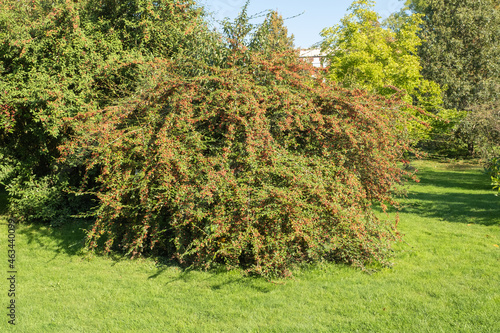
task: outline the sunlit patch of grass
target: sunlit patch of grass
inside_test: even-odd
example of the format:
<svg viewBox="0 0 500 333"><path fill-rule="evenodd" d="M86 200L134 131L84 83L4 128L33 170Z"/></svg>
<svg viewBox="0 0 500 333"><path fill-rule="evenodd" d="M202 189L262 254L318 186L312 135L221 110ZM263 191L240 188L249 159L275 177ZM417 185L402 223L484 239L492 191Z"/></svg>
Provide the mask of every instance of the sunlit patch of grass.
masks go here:
<svg viewBox="0 0 500 333"><path fill-rule="evenodd" d="M44 226L20 226L17 232L18 294L16 298L18 325L8 328L6 315L0 323L0 331L37 332L500 332L500 326L500 213L500 200L488 186L487 176L478 168L450 169L449 165L435 162L418 162L414 164L420 171L420 183L409 186L407 198L402 199L399 226L405 241L396 244L393 268L383 268L371 275L348 266L320 263L296 271L294 279L270 282L260 278L246 277L237 271L226 272L223 268L207 272L182 269L167 262L160 262L155 258L132 260L120 257L89 256L83 249L84 224L77 223L59 228ZM0 225L0 254L5 253L6 225ZM6 291L0 289L2 305L8 302Z"/></svg>
<svg viewBox="0 0 500 333"><path fill-rule="evenodd" d="M488 175L484 173L482 167L469 165L465 168L455 166L458 164L453 164L425 161L427 162L415 162L415 166L419 171L420 183L416 186L411 186L408 199L403 201L404 207L403 212L411 213L420 217L431 217L443 221L458 223L493 225L500 225L499 209L500 205L500 198L494 196Z"/></svg>

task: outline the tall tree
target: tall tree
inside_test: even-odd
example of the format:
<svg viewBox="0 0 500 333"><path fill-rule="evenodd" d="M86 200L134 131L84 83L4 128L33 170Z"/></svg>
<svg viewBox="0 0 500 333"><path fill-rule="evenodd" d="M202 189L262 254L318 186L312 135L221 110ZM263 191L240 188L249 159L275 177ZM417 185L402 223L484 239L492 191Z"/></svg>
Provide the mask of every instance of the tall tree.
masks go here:
<svg viewBox="0 0 500 333"><path fill-rule="evenodd" d="M72 125L64 120L70 117L110 105L132 94L146 73L144 64L158 58L172 58L191 49L193 56L204 53L204 47L193 47L205 36L201 13L190 0L183 1L161 0L134 0L125 2L112 0L86 0L82 1L48 0L33 1L19 0L1 0L0 5L0 149L0 182L5 183L14 203L11 208L17 211L17 215L26 219L34 218L46 220L61 215L57 210L69 206L64 202L60 184L75 175L73 168L61 168L54 163L59 154L57 147L72 134Z"/></svg>
<svg viewBox="0 0 500 333"><path fill-rule="evenodd" d="M266 17L265 21L259 26L250 43L250 48L253 49L262 51L266 53L276 52L289 50L294 48L294 37L288 34L288 30L284 24L284 21L281 15L275 11L270 11Z"/></svg>
<svg viewBox="0 0 500 333"><path fill-rule="evenodd" d="M474 106L500 99L499 83L500 71L500 14L498 10L498 1L454 0L411 0L406 2L410 10L416 13L422 14L422 28L419 34L423 42L418 49L418 53L422 60L422 73L425 78L434 80L445 88L444 102L446 108L468 109Z"/></svg>
<svg viewBox="0 0 500 333"><path fill-rule="evenodd" d="M405 15L394 17L388 22L381 22L381 18L373 9L374 1L368 0L356 0L349 8L349 13L341 20L341 24L325 29L321 33L324 38L320 45L328 63L328 77L346 87L355 88L362 88L381 95L390 96L400 89L403 93L403 97L407 102L415 104L431 112L437 112L442 107L441 90L437 84L422 77L420 60L416 53L421 41L417 34L422 23L420 15ZM420 126L419 121L414 121L412 130L418 138L425 135L425 126ZM415 115L423 119L427 118L416 111Z"/></svg>
<svg viewBox="0 0 500 333"><path fill-rule="evenodd" d="M282 16L277 11L266 11L253 15L248 15L248 8L250 1L248 0L237 17L233 20L226 18L223 22L223 31L227 38L229 44L233 46L242 46L247 47L253 51L260 51L264 53L270 54L277 51L288 51L294 48L294 39L293 35L288 35L288 30L284 24ZM252 19L263 16L261 15L266 12L268 12L264 20L261 24L255 24L249 23Z"/></svg>
<svg viewBox="0 0 500 333"><path fill-rule="evenodd" d="M482 122L486 118L497 119L498 102L500 98L500 21L499 2L495 0L478 1L472 0L408 0L404 9L421 14L423 18L422 29L419 34L423 42L417 51L423 63L422 73L425 78L434 80L444 88L444 105L448 108L452 108L469 113L455 128L454 136L466 142L469 155L478 155L488 159L491 151L495 151L496 142L491 142L490 135L484 135Z"/></svg>

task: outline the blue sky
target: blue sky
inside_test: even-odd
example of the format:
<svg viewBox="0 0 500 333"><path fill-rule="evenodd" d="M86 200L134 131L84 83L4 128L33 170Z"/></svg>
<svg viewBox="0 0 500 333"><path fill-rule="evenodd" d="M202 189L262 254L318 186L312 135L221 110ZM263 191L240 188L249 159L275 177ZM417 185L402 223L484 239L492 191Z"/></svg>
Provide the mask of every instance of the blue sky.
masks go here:
<svg viewBox="0 0 500 333"><path fill-rule="evenodd" d="M322 39L319 34L323 28L332 26L338 24L353 0L251 0L248 13L255 14L264 10L276 10L285 18L295 16L304 13L298 17L292 18L285 21L289 33L295 35L295 46L305 48L309 47ZM221 20L226 17L235 18L247 0L200 0L199 3L205 6L208 11L212 12L216 20ZM403 2L396 0L377 0L375 10L384 18L385 18L402 7Z"/></svg>

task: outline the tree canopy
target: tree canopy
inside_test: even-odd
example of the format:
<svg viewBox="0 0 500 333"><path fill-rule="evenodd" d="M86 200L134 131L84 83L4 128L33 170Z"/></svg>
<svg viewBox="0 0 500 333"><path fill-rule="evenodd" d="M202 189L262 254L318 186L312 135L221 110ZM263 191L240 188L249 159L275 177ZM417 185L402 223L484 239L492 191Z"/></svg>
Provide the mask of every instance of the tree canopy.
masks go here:
<svg viewBox="0 0 500 333"><path fill-rule="evenodd" d="M487 159L498 155L498 142L491 139L498 120L498 103L500 95L500 15L497 1L483 1L461 0L452 1L434 0L406 1L407 9L422 15L423 20L419 34L423 41L417 50L423 64L422 73L425 78L434 80L442 86L444 91L444 107L456 109L466 114L454 128L454 135L467 143L469 156L477 156ZM490 124L485 127L483 119L491 119Z"/></svg>
<svg viewBox="0 0 500 333"><path fill-rule="evenodd" d="M323 30L321 34L324 38L320 45L328 63L327 76L331 81L339 82L343 87L360 88L385 96L390 96L399 91L404 100L428 111L436 113L442 109L441 88L435 83L422 77L420 59L416 53L421 41L417 34L422 22L420 15L404 15L397 17L393 16L390 21L382 22L379 15L373 10L374 1L366 0L356 0L349 8L349 13L342 19L340 24ZM428 136L429 127L423 124L433 118L415 109L413 113L415 117L410 126L410 130L417 141Z"/></svg>
<svg viewBox="0 0 500 333"><path fill-rule="evenodd" d="M444 97L445 107L466 110L473 106L490 102L498 99L500 95L499 87L500 67L500 18L497 1L485 1L463 0L450 1L438 0L426 0L422 1L406 1L413 12L422 14L422 28L419 34L423 42L417 51L422 61L422 73L425 78L434 80L446 89Z"/></svg>
<svg viewBox="0 0 500 333"><path fill-rule="evenodd" d="M360 87L386 96L394 93L393 86L405 91L407 101L412 102L412 97L421 105L437 108L441 102L439 86L433 82L423 78L420 72L421 68L420 58L416 55L417 48L421 43L418 33L422 21L419 15L400 17L398 21L391 21L392 25L382 22L380 17L373 9L374 1L366 0L357 0L348 8L350 12L341 20L341 24L323 30L321 34L324 39L320 44L329 66L329 78L340 83L346 87Z"/></svg>

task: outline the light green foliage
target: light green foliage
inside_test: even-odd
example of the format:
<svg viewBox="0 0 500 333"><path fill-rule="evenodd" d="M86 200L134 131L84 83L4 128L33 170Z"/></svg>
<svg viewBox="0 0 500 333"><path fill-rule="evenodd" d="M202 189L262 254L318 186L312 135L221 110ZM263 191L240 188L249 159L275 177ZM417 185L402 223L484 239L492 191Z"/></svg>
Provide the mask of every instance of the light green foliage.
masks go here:
<svg viewBox="0 0 500 333"><path fill-rule="evenodd" d="M68 201L68 199L57 185L57 180L52 176L37 177L33 176L27 179L23 179L23 182L13 182L8 186L9 194L11 197L10 205L16 207L11 211L12 216L21 221L50 221L51 226L56 226L61 224L71 213L71 206Z"/></svg>
<svg viewBox="0 0 500 333"><path fill-rule="evenodd" d="M439 87L431 81L423 79L420 73L420 59L415 54L421 41L417 34L421 20L420 15L402 16L387 22L386 26L380 22L380 16L372 9L374 2L367 0L354 1L349 8L351 12L342 19L341 24L321 31L324 39L321 43L321 50L327 54L326 58L329 65L329 78L349 87L359 87L385 95L393 94L395 90L387 86L392 86L405 91L406 101L413 102L412 97L418 100L418 104L428 108L437 108L441 102Z"/></svg>
<svg viewBox="0 0 500 333"><path fill-rule="evenodd" d="M320 43L322 52L326 54L326 60L328 64L328 76L331 80L336 81L347 87L362 88L388 97L400 89L403 95L403 99L428 111L437 112L442 106L441 91L438 85L431 81L424 79L420 73L421 66L416 51L421 42L417 34L422 21L419 15L409 15L394 16L385 23L380 23L380 17L373 9L374 2L369 0L354 1L349 8L350 12L341 20L341 24L323 30L322 35L325 39ZM432 119L415 110L413 115L419 120L411 122L409 130L417 138L421 139L428 136L429 129L421 123Z"/></svg>

